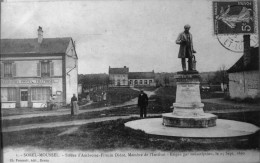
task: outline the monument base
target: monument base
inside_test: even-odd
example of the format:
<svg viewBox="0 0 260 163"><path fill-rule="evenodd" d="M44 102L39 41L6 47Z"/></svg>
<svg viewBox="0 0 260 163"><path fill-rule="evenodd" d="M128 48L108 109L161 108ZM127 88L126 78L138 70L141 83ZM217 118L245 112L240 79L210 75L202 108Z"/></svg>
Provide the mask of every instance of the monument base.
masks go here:
<svg viewBox="0 0 260 163"><path fill-rule="evenodd" d="M177 140L180 138L182 141L187 140L188 142L203 143L203 144L212 143L216 144L219 143L229 143L229 144L233 143L237 144L254 142L252 139L252 135L257 134L257 131L259 131L259 127L255 126L255 125L243 122L235 121L231 120L219 119L216 121L217 125L213 127L201 128L190 128L168 127L162 125L162 118L148 118L146 119L142 119L126 122L125 126L135 130L141 130L150 135L150 139L155 138L155 140L168 140L172 143L172 140Z"/></svg>
<svg viewBox="0 0 260 163"><path fill-rule="evenodd" d="M207 113L197 114L186 116L176 115L172 113L167 113L162 115L163 121L163 125L171 127L191 128L204 128L216 126L216 124L217 116L212 114Z"/></svg>
<svg viewBox="0 0 260 163"><path fill-rule="evenodd" d="M172 113L163 114L162 116L163 120L163 124L164 126L184 128L204 128L216 126L216 124L217 116L212 114L206 113L204 113L203 109L204 105L201 101L200 92L200 76L197 71L193 70L195 71L188 71L178 72L174 77L176 80L177 86L176 97L176 101L173 105L174 109Z"/></svg>

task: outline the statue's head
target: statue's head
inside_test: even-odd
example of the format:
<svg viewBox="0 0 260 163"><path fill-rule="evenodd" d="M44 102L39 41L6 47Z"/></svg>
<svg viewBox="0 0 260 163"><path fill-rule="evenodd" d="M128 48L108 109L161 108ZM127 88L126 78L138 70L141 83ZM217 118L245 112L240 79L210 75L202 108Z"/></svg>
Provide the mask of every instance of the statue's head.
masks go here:
<svg viewBox="0 0 260 163"><path fill-rule="evenodd" d="M184 26L185 32L189 32L190 27L191 28L189 24L188 24Z"/></svg>

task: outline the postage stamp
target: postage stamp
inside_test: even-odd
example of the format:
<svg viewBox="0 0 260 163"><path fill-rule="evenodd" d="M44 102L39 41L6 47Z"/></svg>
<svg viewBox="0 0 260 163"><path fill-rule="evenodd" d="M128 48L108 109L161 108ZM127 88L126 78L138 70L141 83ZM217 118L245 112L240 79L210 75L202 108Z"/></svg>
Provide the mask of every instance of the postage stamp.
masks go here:
<svg viewBox="0 0 260 163"><path fill-rule="evenodd" d="M213 9L214 31L214 35L216 35L219 42L223 47L230 51L239 53L243 52L244 48L244 44L243 35L250 35L250 46L255 47L259 45L258 41L257 28L257 23L255 10L255 1L227 1L223 2L215 1L213 3Z"/></svg>
<svg viewBox="0 0 260 163"><path fill-rule="evenodd" d="M231 1L227 2L213 2L213 7L214 27L214 34L250 34L255 33L255 18L254 13L255 15L254 6L254 1Z"/></svg>

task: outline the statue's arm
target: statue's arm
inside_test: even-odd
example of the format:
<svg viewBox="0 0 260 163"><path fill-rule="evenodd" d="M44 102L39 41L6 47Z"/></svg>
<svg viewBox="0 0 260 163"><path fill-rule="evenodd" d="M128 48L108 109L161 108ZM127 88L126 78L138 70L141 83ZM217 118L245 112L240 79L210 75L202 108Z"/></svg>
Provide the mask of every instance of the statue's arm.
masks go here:
<svg viewBox="0 0 260 163"><path fill-rule="evenodd" d="M181 44L182 42L181 38L181 34L179 34L177 40L176 39L176 44Z"/></svg>

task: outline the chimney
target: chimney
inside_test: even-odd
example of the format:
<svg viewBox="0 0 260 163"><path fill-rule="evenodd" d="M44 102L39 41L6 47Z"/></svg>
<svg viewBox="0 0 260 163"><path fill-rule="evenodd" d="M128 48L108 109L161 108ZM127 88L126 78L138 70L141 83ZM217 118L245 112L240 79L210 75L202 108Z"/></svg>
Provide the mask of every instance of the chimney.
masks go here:
<svg viewBox="0 0 260 163"><path fill-rule="evenodd" d="M249 64L251 59L250 46L250 35L245 35L243 36L244 44L244 53L243 57L244 63L244 67L245 67Z"/></svg>
<svg viewBox="0 0 260 163"><path fill-rule="evenodd" d="M38 43L41 44L43 39L43 32L42 27L39 26L38 31Z"/></svg>

